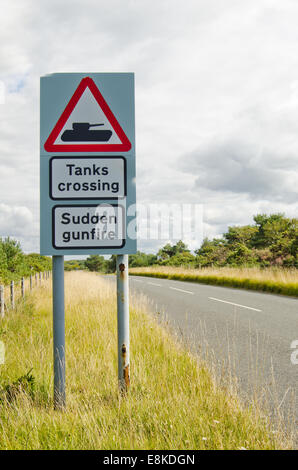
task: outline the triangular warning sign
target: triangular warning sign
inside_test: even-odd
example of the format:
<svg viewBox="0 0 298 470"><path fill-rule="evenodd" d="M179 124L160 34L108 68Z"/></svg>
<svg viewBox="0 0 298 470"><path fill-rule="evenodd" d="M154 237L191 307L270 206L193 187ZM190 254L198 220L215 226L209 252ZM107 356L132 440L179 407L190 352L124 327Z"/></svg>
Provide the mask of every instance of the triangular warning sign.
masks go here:
<svg viewBox="0 0 298 470"><path fill-rule="evenodd" d="M125 133L105 100L94 82L90 77L85 77L80 83L45 143L44 147L47 152L108 152L129 151L131 148L131 144Z"/></svg>

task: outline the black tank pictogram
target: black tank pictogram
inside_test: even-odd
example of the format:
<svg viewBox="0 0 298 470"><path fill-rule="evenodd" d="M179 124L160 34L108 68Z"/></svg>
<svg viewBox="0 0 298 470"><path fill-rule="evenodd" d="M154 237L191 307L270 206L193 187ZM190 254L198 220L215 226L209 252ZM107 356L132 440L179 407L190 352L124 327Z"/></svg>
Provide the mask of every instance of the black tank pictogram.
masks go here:
<svg viewBox="0 0 298 470"><path fill-rule="evenodd" d="M112 135L112 130L90 130L90 126L91 127L103 126L105 124L91 124L87 122L76 122L72 124L72 130L65 130L61 136L61 140L65 142L91 141L94 142L108 142Z"/></svg>

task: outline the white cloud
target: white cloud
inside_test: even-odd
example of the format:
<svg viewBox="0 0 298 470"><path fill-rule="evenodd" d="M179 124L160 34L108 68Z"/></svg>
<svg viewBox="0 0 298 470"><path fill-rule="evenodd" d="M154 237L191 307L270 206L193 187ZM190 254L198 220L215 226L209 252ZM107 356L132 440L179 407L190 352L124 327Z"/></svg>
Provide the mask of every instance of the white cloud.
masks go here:
<svg viewBox="0 0 298 470"><path fill-rule="evenodd" d="M0 212L1 228L0 237L9 236L16 237L20 236L24 237L25 233L28 232L31 236L34 235L33 228L33 215L31 211L26 207L22 206L13 206L1 203L0 204Z"/></svg>
<svg viewBox="0 0 298 470"><path fill-rule="evenodd" d="M6 89L5 103L0 105L0 195L2 204L11 208L24 206L32 214L33 222L24 226L22 236L27 249L38 250L38 162L39 76L49 72L134 71L136 76L137 162L137 188L140 202L186 202L205 203L206 232L211 236L223 232L229 223L249 223L256 211L296 213L298 97L298 32L297 27L298 5L294 0L254 0L247 2L236 0L190 0L183 2L168 0L157 2L146 0L70 0L62 1L3 0L0 21L1 77ZM12 217L8 226L2 209L0 213L0 233L10 227L12 235L20 232ZM234 160L226 149L233 145Z"/></svg>

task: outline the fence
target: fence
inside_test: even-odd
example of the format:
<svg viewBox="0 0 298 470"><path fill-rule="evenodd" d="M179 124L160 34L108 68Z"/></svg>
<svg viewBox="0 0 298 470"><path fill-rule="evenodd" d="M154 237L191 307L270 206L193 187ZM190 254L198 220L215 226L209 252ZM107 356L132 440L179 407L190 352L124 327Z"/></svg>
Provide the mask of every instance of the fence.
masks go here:
<svg viewBox="0 0 298 470"><path fill-rule="evenodd" d="M0 317L4 317L6 311L14 309L16 302L20 300L25 298L26 292L31 291L34 287L41 286L43 281L45 281L49 279L51 275L51 271L46 271L42 272L36 273L28 278L21 278L21 280L16 282L15 281L11 281L10 285L0 285Z"/></svg>

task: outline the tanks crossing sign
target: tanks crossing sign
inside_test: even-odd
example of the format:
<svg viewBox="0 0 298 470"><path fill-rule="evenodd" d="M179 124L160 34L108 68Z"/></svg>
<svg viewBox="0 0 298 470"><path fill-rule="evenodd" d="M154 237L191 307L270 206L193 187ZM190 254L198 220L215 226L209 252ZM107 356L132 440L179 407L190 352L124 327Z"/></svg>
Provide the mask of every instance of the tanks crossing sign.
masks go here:
<svg viewBox="0 0 298 470"><path fill-rule="evenodd" d="M47 255L103 253L133 253L137 250L135 237L128 237L127 224L135 218L135 142L134 115L134 75L129 73L119 74L53 74L41 78L41 140L40 144L41 178L41 253Z"/></svg>

